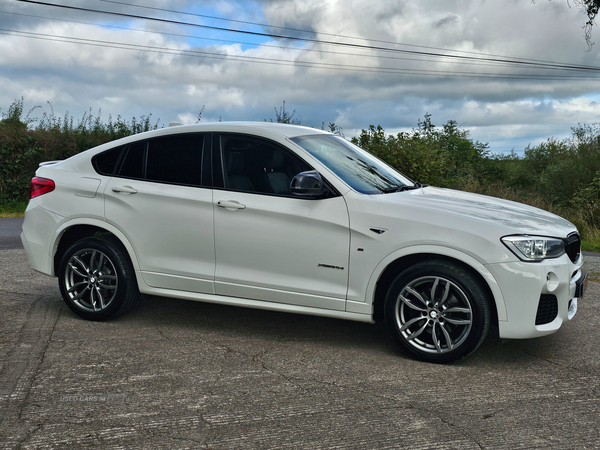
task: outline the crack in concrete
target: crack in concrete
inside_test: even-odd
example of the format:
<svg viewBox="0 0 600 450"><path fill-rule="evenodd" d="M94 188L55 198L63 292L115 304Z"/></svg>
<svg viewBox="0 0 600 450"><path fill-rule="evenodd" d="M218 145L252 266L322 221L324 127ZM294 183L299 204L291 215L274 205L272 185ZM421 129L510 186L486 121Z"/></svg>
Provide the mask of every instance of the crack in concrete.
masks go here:
<svg viewBox="0 0 600 450"><path fill-rule="evenodd" d="M548 357L527 350L521 347L519 350L531 357L544 361L554 366L564 368L572 372L579 373L583 373L592 377L598 380L600 379L597 372L591 371L583 368L577 367L571 364L562 364Z"/></svg>
<svg viewBox="0 0 600 450"><path fill-rule="evenodd" d="M156 435L168 438L176 441L189 442L194 444L193 448L200 448L204 450L208 450L211 448L208 443L209 438L201 439L196 439L192 437L184 437L171 434L171 432L162 432L161 430L154 428L148 428L142 425L140 426L135 426L134 424L133 429L135 429L137 433L146 435L150 435L154 436ZM207 434L211 434L211 424L206 420L202 414L197 415L201 420L205 428L206 428Z"/></svg>
<svg viewBox="0 0 600 450"><path fill-rule="evenodd" d="M406 404L401 403L397 398L391 397L384 394L379 394L371 392L356 386L349 386L330 381L313 378L308 379L290 376L273 369L269 369L264 361L260 361L263 368L269 372L277 375L297 386L305 390L305 387L300 385L302 383L308 383L313 382L343 390L348 390L359 391L361 395L374 396L393 403L393 405L383 409L411 409L420 411L436 418L447 425L458 429L468 437L479 449L484 450L485 446L478 441L466 428L449 420L440 412L436 410L422 406L418 406L410 403ZM495 414L501 411L496 411Z"/></svg>
<svg viewBox="0 0 600 450"><path fill-rule="evenodd" d="M48 349L57 325L59 317L60 317L64 303L61 302L55 319L47 339L46 344L43 348L41 357L38 365L37 366L30 385L22 404L19 409L18 420L22 420L22 414L25 404L27 404L29 400L31 392L31 388L35 383L37 379L40 372L40 368L44 363Z"/></svg>
<svg viewBox="0 0 600 450"><path fill-rule="evenodd" d="M479 449L484 450L485 448L471 433L468 428L466 428L448 419L446 419L442 413L434 409L426 409L424 410L434 414L431 414L442 422L450 427L453 427L458 429L467 436L468 436L471 441L477 445Z"/></svg>
<svg viewBox="0 0 600 450"><path fill-rule="evenodd" d="M3 294L7 294L12 296L27 297L39 297L39 293L33 293L19 292L2 289L0 289L0 293Z"/></svg>
<svg viewBox="0 0 600 450"><path fill-rule="evenodd" d="M13 435L9 437L5 443L10 446L6 448L18 448L31 434L39 425L33 425L23 421L22 412L30 396L31 389L37 377L47 351L61 311L61 305L57 310L53 311L56 304L51 298L41 296L34 301L27 312L26 318L19 332L13 348L8 352L6 369L0 375L0 406L3 406L4 413L0 419L0 427L13 430Z"/></svg>
<svg viewBox="0 0 600 450"><path fill-rule="evenodd" d="M209 450L212 448L206 442L193 439L180 437L169 434L162 433L158 432L160 433L156 433L156 434L173 440L179 442L179 441L186 442L190 442L196 445L198 445L201 447L193 447L195 448L199 448L203 450Z"/></svg>

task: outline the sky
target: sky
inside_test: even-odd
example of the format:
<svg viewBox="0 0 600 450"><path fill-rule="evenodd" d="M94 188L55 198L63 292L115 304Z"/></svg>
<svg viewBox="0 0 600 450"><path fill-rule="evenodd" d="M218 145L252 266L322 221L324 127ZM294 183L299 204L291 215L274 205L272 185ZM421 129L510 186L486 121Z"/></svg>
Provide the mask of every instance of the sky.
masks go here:
<svg viewBox="0 0 600 450"><path fill-rule="evenodd" d="M10 0L0 0L0 113L6 113L12 101L23 98L26 111L37 106L29 117L40 118L43 114L70 115L77 121L89 110L104 121L119 116L128 119L152 114L152 124L189 123L201 122L276 119L275 110L284 106L303 125L319 128L333 121L349 139L370 125L381 125L389 135L412 129L427 113L438 127L452 119L474 139L488 144L491 152L523 154L524 149L550 139L567 139L576 125L600 123L600 26L593 32L599 43L589 48L582 27L587 18L568 0L306 0L195 0L43 0L39 2L78 8L74 9Z"/></svg>

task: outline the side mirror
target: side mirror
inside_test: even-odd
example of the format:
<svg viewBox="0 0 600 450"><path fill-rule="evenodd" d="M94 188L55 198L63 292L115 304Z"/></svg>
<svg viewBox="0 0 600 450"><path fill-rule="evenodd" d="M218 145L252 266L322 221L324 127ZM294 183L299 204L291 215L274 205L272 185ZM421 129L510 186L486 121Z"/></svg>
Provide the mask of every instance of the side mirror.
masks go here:
<svg viewBox="0 0 600 450"><path fill-rule="evenodd" d="M327 191L323 186L322 178L316 170L298 173L292 180L290 186L290 190L292 194L300 196L319 196L325 193Z"/></svg>

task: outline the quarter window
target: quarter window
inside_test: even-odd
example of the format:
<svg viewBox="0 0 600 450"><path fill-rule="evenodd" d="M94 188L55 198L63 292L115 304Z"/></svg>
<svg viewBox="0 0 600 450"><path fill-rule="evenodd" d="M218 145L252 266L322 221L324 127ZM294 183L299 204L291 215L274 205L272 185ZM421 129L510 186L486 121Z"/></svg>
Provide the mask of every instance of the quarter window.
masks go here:
<svg viewBox="0 0 600 450"><path fill-rule="evenodd" d="M124 160L118 173L119 176L129 178L135 178L140 179L144 178L144 167L145 159L146 141L135 143L126 147L124 156Z"/></svg>
<svg viewBox="0 0 600 450"><path fill-rule="evenodd" d="M97 172L103 175L107 175L111 176L113 175L123 148L124 147L119 147L106 151L96 156L93 160L93 165Z"/></svg>

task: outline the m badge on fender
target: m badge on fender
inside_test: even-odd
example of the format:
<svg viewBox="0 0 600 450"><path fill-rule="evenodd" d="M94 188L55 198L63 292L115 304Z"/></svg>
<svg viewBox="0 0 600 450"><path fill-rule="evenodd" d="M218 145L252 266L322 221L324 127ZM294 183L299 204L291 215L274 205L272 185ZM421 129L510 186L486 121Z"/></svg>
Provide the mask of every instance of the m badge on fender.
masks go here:
<svg viewBox="0 0 600 450"><path fill-rule="evenodd" d="M344 270L344 267L337 266L325 264L318 263L318 267L332 268L333 269Z"/></svg>

